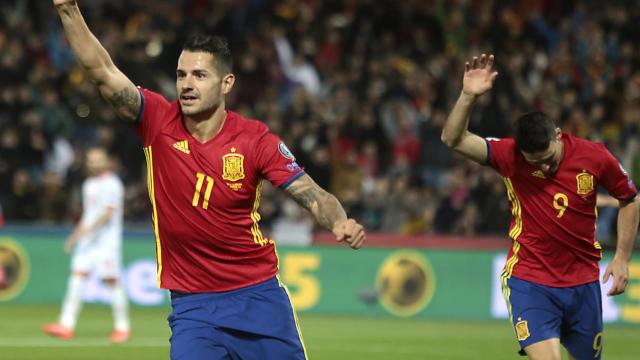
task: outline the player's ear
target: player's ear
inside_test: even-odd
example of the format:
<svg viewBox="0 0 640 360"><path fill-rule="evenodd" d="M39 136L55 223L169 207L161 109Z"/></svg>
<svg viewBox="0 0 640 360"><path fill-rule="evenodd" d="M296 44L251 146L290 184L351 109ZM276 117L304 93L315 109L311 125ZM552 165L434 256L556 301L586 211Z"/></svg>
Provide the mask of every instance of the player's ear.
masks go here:
<svg viewBox="0 0 640 360"><path fill-rule="evenodd" d="M221 84L221 89L224 95L228 94L231 90L235 82L235 75L231 73L229 73L223 77Z"/></svg>
<svg viewBox="0 0 640 360"><path fill-rule="evenodd" d="M560 128L556 128L556 139L557 141L561 141L562 137L562 132Z"/></svg>

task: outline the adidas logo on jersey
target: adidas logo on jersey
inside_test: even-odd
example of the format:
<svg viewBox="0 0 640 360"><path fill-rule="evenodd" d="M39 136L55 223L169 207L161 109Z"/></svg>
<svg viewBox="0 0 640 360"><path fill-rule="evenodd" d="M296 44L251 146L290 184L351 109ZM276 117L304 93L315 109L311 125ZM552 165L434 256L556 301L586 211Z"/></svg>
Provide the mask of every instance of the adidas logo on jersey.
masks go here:
<svg viewBox="0 0 640 360"><path fill-rule="evenodd" d="M187 140L181 140L183 141L179 141L173 144L173 147L179 150L184 153L189 154L190 154L189 145Z"/></svg>
<svg viewBox="0 0 640 360"><path fill-rule="evenodd" d="M533 172L532 171L532 175L535 177L542 178L542 179L546 179L545 175L544 174L541 170L537 170Z"/></svg>

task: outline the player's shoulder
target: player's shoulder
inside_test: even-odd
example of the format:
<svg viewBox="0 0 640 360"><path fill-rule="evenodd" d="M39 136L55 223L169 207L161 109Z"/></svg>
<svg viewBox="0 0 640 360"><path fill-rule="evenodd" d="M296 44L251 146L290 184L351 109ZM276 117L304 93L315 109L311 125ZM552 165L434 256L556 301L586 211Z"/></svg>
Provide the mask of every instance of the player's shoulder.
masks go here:
<svg viewBox="0 0 640 360"><path fill-rule="evenodd" d="M164 111L164 115L176 115L180 113L180 109L179 104L177 100L171 101L161 94L143 87L138 86L137 88L141 96L142 105L142 112L146 108L151 107L155 107L160 106Z"/></svg>
<svg viewBox="0 0 640 360"><path fill-rule="evenodd" d="M608 153L608 149L607 149L605 144L601 142L581 138L568 134L563 134L567 140L576 151L577 152L583 154L589 154L590 157L596 157L604 155Z"/></svg>
<svg viewBox="0 0 640 360"><path fill-rule="evenodd" d="M105 186L109 186L116 189L120 189L123 188L123 183L119 176L115 173L110 171L110 172L105 173L104 175L100 177L100 180Z"/></svg>
<svg viewBox="0 0 640 360"><path fill-rule="evenodd" d="M122 179L120 177L117 173L113 172L110 172L109 175L110 181L114 182L114 183L122 185L123 183Z"/></svg>
<svg viewBox="0 0 640 360"><path fill-rule="evenodd" d="M136 88L142 97L142 101L151 100L157 100L161 101L166 102L168 103L169 101L165 96L155 91L146 88L141 86L137 86Z"/></svg>
<svg viewBox="0 0 640 360"><path fill-rule="evenodd" d="M82 185L81 185L83 190L85 190L89 189L94 181L93 182L93 177L90 176L83 179L85 180L82 181Z"/></svg>
<svg viewBox="0 0 640 360"><path fill-rule="evenodd" d="M589 148L598 148L603 146L603 143L601 142L591 140L578 137L567 133L563 133L564 138L575 146L577 146Z"/></svg>
<svg viewBox="0 0 640 360"><path fill-rule="evenodd" d="M227 111L230 117L234 124L233 128L238 132L242 132L244 135L255 136L262 136L269 132L268 126L264 123L262 121L246 117L238 113L231 111Z"/></svg>
<svg viewBox="0 0 640 360"><path fill-rule="evenodd" d="M485 139L488 149L489 162L491 158L499 155L502 159L506 156L508 158L517 154L517 149L515 139L510 137L505 138L487 137Z"/></svg>

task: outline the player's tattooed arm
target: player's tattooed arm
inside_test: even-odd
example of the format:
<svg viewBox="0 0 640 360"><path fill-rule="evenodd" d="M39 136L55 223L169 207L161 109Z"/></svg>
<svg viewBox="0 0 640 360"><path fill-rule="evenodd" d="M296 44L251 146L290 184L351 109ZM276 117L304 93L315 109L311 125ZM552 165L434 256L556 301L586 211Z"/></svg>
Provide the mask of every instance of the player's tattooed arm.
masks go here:
<svg viewBox="0 0 640 360"><path fill-rule="evenodd" d="M343 221L347 219L345 211L339 201L331 194L324 190L313 181L308 175L304 174L299 178L292 182L285 190L299 205L311 212L318 223L323 227L331 231L337 221Z"/></svg>
<svg viewBox="0 0 640 360"><path fill-rule="evenodd" d="M292 182L286 189L287 193L300 205L311 212L319 224L332 232L335 236L338 242L344 242L354 249L359 249L364 243L366 239L366 235L363 226L353 219L347 217L344 209L338 200L331 194L319 187L308 175L304 174L299 178Z"/></svg>
<svg viewBox="0 0 640 360"><path fill-rule="evenodd" d="M138 90L133 86L127 86L120 90L115 92L109 96L105 95L106 99L114 109L118 115L120 117L125 120L132 121L138 118L139 113L141 110L141 96Z"/></svg>

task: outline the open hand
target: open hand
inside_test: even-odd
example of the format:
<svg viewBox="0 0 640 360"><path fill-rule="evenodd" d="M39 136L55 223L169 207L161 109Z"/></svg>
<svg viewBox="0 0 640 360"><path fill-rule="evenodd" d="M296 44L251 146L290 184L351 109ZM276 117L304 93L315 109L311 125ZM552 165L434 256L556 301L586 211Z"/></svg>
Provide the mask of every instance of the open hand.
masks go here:
<svg viewBox="0 0 640 360"><path fill-rule="evenodd" d="M352 249L359 249L363 244L366 238L363 226L355 221L354 219L346 219L335 223L332 231L336 237L337 241L341 242L343 241L349 244Z"/></svg>
<svg viewBox="0 0 640 360"><path fill-rule="evenodd" d="M614 282L611 288L607 294L609 296L613 296L618 295L624 292L628 282L629 273L628 272L628 265L626 261L613 257L615 258L609 263L603 276L603 283L607 283L610 277L613 276Z"/></svg>
<svg viewBox="0 0 640 360"><path fill-rule="evenodd" d="M494 55L485 56L487 54L483 54L479 57L473 57L472 61L465 63L465 71L463 79L463 91L465 94L478 96L481 95L492 88L495 79L498 73L496 71L492 71L492 67L494 62Z"/></svg>

